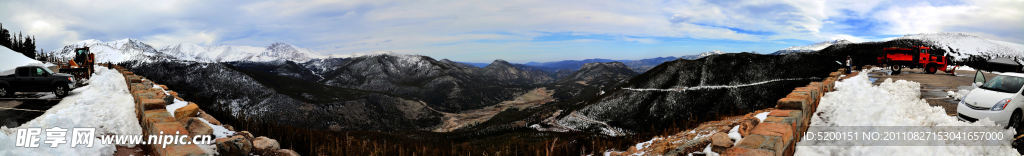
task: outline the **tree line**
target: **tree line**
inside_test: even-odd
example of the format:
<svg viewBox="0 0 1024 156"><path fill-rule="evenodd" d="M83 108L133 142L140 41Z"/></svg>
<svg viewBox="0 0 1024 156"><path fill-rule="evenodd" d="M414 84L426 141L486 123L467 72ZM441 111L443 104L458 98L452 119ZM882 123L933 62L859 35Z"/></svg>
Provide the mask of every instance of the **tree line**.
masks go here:
<svg viewBox="0 0 1024 156"><path fill-rule="evenodd" d="M2 27L4 26L0 22L0 45L8 48L14 51L21 53L26 56L30 58L36 58L37 51L36 50L36 38L33 36L24 35L19 31L16 36L12 32Z"/></svg>

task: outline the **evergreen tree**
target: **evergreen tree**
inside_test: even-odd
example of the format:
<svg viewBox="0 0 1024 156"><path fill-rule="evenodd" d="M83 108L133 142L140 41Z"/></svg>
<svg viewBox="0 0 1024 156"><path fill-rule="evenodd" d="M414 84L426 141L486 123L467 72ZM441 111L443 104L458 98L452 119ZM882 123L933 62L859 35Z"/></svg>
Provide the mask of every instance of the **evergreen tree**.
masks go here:
<svg viewBox="0 0 1024 156"><path fill-rule="evenodd" d="M35 58L35 48L36 48L34 44L35 44L33 37L27 37L26 35L26 37L23 44L22 45L22 51L18 51L24 54L26 56L30 58Z"/></svg>

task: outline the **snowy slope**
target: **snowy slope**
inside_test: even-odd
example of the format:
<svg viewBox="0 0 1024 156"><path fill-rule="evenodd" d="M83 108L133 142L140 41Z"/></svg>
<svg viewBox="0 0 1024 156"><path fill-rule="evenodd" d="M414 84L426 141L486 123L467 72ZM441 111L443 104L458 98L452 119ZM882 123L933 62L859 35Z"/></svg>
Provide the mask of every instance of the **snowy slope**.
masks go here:
<svg viewBox="0 0 1024 156"><path fill-rule="evenodd" d="M1017 58L1019 63L1019 59L1024 58L1024 45L1017 43L988 39L966 33L930 33L928 34L914 34L896 38L897 39L917 39L932 43L935 45L948 50L954 51L956 53L949 53L956 58L954 59L961 60L966 59L970 55L994 57L1004 57Z"/></svg>
<svg viewBox="0 0 1024 156"><path fill-rule="evenodd" d="M5 47L0 47L0 75L6 75L13 74L13 69L18 68L16 67L32 64L41 64L41 62L36 60L31 59L27 57L22 54L9 49Z"/></svg>
<svg viewBox="0 0 1024 156"><path fill-rule="evenodd" d="M873 85L866 74L860 74L835 84L836 91L830 92L823 96L817 110L812 117L810 126L922 126L926 127L947 126L996 126L994 122L986 118L973 123L958 121L956 117L948 116L943 108L930 106L925 100L920 98L920 84L912 81L886 79L879 85ZM936 143L944 144L949 146L800 146L796 147L796 155L1018 155L1015 150L1008 146L963 146L950 142L936 141ZM1013 130L1006 130L1005 134L1013 134ZM1004 135L1005 139L1010 139L1011 135ZM999 132L1003 129L993 129Z"/></svg>
<svg viewBox="0 0 1024 156"><path fill-rule="evenodd" d="M58 104L49 109L42 115L20 126L19 128L35 127L48 128L58 127L66 129L77 128L96 128L95 135L140 135L142 131L134 111L134 100L128 92L127 86L121 74L109 69L98 67L95 73L89 81L89 85L73 90L70 96L66 97ZM99 139L94 140L94 146L90 148L84 147L71 148L69 144L62 144L55 148L50 148L48 144L40 144L40 148L31 148L15 147L16 129L0 128L0 155L112 155L115 150L114 145L101 144ZM68 133L66 137L69 141L72 134Z"/></svg>

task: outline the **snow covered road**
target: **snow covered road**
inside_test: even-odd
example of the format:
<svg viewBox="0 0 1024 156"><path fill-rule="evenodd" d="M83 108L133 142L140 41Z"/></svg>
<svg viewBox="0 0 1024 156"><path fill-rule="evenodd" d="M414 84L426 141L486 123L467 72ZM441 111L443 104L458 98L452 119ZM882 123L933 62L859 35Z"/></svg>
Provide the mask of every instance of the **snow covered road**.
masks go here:
<svg viewBox="0 0 1024 156"><path fill-rule="evenodd" d="M141 129L134 111L134 101L129 92L123 76L119 72L102 67L95 67L96 71L89 81L89 85L78 88L72 91L70 96L66 97L59 103L37 118L27 122L17 128L42 128L46 129L56 127L67 129L76 128L96 128L95 135L141 135ZM15 147L16 136L15 128L2 127L0 131L0 155L113 155L116 146L101 144L99 139L94 140L94 146L90 148L82 147L71 148L69 144L62 144L55 148L50 148L47 143L45 147L31 148ZM69 132L68 141L71 136Z"/></svg>
<svg viewBox="0 0 1024 156"><path fill-rule="evenodd" d="M943 108L930 106L925 100L920 98L920 83L901 80L895 81L888 79L876 86L871 84L867 74L860 74L845 80L835 83L836 90L823 96L818 108L811 120L810 126L924 126L928 127L941 126L996 126L994 122L984 119L974 123L959 121L954 117L947 115ZM795 155L953 155L1018 155L1015 149L1008 146L956 146L947 142L947 146L797 146ZM1013 134L1013 130L1005 130L1007 134Z"/></svg>

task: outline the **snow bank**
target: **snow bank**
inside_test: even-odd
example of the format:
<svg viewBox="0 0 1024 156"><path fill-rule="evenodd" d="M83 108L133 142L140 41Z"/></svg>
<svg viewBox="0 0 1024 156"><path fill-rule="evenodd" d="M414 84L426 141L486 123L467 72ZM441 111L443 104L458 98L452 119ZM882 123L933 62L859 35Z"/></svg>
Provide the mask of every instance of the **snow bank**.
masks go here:
<svg viewBox="0 0 1024 156"><path fill-rule="evenodd" d="M0 47L0 75L6 75L13 74L14 69L20 66L28 65L33 64L42 64L41 62L27 57L22 54L9 49L5 47Z"/></svg>
<svg viewBox="0 0 1024 156"><path fill-rule="evenodd" d="M59 103L48 110L42 115L24 124L19 128L33 127L46 128L58 127L67 129L76 128L96 128L95 135L141 135L142 131L134 110L134 101L129 92L123 76L118 72L97 66L95 73L89 81L90 85L77 88L71 92L70 96L66 97ZM80 147L72 148L67 144L62 144L55 148L44 147L32 148L15 147L16 130L3 127L0 131L0 155L112 155L115 150L114 145L103 145L97 138L92 148ZM71 140L69 132L67 140Z"/></svg>
<svg viewBox="0 0 1024 156"><path fill-rule="evenodd" d="M954 58L961 61L969 57L965 55L975 55L999 57L1021 58L1024 57L1024 45L1020 44L1003 41L986 39L975 35L964 33L930 33L926 34L921 34L907 35L896 39L917 39L933 43L935 45L946 49L951 48L960 54L952 54Z"/></svg>
<svg viewBox="0 0 1024 156"><path fill-rule="evenodd" d="M994 122L986 118L973 123L959 121L954 117L946 115L943 108L930 106L926 101L920 98L920 84L915 82L900 80L894 82L889 78L877 86L873 86L869 80L867 74L860 74L843 81L835 82L836 91L830 92L823 96L817 110L812 118L811 126L995 126ZM954 146L949 146L796 146L796 155L1018 155L1013 148L1006 146ZM1013 134L1013 130L1007 130L1006 134Z"/></svg>

